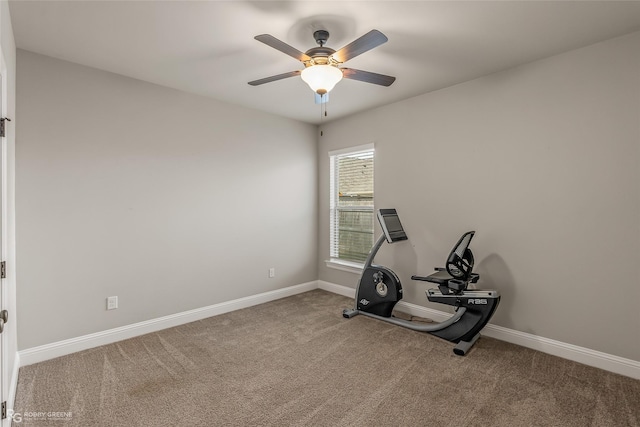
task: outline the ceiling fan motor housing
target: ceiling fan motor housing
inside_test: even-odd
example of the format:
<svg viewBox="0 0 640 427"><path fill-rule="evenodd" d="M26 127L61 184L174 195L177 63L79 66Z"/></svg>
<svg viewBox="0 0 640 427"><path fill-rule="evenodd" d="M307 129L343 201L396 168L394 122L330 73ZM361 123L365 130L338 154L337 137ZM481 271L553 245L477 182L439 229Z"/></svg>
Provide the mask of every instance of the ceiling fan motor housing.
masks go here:
<svg viewBox="0 0 640 427"><path fill-rule="evenodd" d="M332 48L320 46L312 48L305 52L306 55L312 58L312 61L307 61L309 62L304 64L307 66L316 65L337 65L337 61L333 60L334 59L329 57L336 51Z"/></svg>
<svg viewBox="0 0 640 427"><path fill-rule="evenodd" d="M336 51L334 49L324 46L329 38L329 32L325 30L316 30L313 34L314 39L319 46L310 49L305 52L306 55L313 59L304 63L306 67L316 65L330 65L337 66L338 62L329 57Z"/></svg>

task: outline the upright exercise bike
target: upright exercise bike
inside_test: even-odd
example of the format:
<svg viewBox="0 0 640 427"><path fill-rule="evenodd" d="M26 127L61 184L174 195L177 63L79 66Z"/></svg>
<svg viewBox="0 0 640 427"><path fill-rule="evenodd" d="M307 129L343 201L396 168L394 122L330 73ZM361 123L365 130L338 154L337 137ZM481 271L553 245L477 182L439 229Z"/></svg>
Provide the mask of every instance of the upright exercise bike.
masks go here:
<svg viewBox="0 0 640 427"><path fill-rule="evenodd" d="M365 262L364 269L356 290L355 309L345 309L342 314L347 319L360 314L414 330L429 333L457 344L453 350L456 355L464 356L480 336L480 331L488 322L498 306L500 299L499 292L494 290L467 290L468 285L479 281L479 275L472 272L474 264L474 258L469 246L475 232L471 231L464 234L455 245L447 259L446 268L435 268L436 272L428 276L412 276L412 280L426 281L437 284L437 288L426 290L426 296L429 301L449 305L455 307L455 313L448 319L439 323L419 323L393 317L392 312L396 303L402 298L402 289L400 281L396 274L389 268L373 264L374 259L385 240L390 244L408 239L395 209L380 209L377 214L383 233L372 248Z"/></svg>

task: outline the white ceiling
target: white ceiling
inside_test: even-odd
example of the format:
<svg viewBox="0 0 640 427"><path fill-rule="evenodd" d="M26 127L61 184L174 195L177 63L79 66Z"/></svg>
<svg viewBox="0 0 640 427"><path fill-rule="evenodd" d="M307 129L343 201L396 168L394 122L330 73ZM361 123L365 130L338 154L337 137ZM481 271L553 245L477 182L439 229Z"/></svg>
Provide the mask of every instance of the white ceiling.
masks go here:
<svg viewBox="0 0 640 427"><path fill-rule="evenodd" d="M50 1L10 1L10 11L17 47L39 53L162 85L316 124L321 122L320 106L315 104L313 93L298 76L255 87L248 85L247 81L304 68L297 60L253 39L255 35L268 33L303 51L316 46L311 33L317 29L328 29L331 35L327 45L337 50L372 29L378 29L390 38L388 42L347 62L345 66L394 76L398 79L391 87L383 87L352 80L342 80L331 93L325 121L411 97L596 42L640 30L640 1L496 1L334 1Z"/></svg>

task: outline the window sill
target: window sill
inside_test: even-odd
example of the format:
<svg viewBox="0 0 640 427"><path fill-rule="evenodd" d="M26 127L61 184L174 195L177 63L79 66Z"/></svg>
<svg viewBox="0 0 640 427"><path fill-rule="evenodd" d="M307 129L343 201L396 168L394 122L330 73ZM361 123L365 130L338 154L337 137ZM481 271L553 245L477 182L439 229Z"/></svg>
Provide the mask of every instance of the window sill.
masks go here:
<svg viewBox="0 0 640 427"><path fill-rule="evenodd" d="M354 262L337 259L331 259L325 261L325 265L330 268L353 273L356 274L361 274L363 269L364 265L363 263Z"/></svg>

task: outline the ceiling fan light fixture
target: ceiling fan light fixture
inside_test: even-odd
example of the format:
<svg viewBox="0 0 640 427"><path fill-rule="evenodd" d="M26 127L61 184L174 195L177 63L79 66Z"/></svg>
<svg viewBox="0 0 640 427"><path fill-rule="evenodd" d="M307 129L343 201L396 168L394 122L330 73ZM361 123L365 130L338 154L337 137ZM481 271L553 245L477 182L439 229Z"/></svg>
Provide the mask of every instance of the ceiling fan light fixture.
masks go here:
<svg viewBox="0 0 640 427"><path fill-rule="evenodd" d="M332 65L313 65L302 70L301 75L302 80L309 85L310 88L315 92L321 95L325 94L331 91L335 86L343 77L342 71L338 68Z"/></svg>

